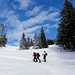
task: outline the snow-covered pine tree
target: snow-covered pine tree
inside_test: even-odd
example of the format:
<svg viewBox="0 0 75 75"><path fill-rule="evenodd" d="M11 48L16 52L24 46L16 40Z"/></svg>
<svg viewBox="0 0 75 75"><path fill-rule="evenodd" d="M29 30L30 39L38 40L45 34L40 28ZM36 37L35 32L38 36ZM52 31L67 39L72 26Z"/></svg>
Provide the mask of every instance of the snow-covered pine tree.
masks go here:
<svg viewBox="0 0 75 75"><path fill-rule="evenodd" d="M36 44L40 47L38 48L42 48L41 37L42 36L38 35L38 44Z"/></svg>
<svg viewBox="0 0 75 75"><path fill-rule="evenodd" d="M41 37L39 35L35 34L33 38L34 47L32 48L41 48Z"/></svg>
<svg viewBox="0 0 75 75"><path fill-rule="evenodd" d="M62 10L60 14L61 15L61 19L59 24L58 33L56 38L57 40L57 44L58 44L66 48L70 49L75 48L74 46L75 42L75 36L74 38L75 34L75 13L74 8L70 2L68 1L70 0L65 0L64 3Z"/></svg>
<svg viewBox="0 0 75 75"><path fill-rule="evenodd" d="M20 50L26 49L27 45L26 38L25 39L25 34L23 32L20 42Z"/></svg>
<svg viewBox="0 0 75 75"><path fill-rule="evenodd" d="M4 26L1 22L0 25L0 46L4 46L5 48L5 45L7 42L6 31L5 33L6 26Z"/></svg>
<svg viewBox="0 0 75 75"><path fill-rule="evenodd" d="M47 48L48 46L45 35L43 27L41 27L41 32L40 30L41 36L40 35L41 39L42 48Z"/></svg>
<svg viewBox="0 0 75 75"><path fill-rule="evenodd" d="M27 39L27 47L33 46L33 43L32 38L31 40L29 36Z"/></svg>
<svg viewBox="0 0 75 75"><path fill-rule="evenodd" d="M27 41L27 46L30 47L30 38L28 36Z"/></svg>
<svg viewBox="0 0 75 75"><path fill-rule="evenodd" d="M38 43L37 36L36 32L33 38L33 42L34 44L33 48L36 48Z"/></svg>
<svg viewBox="0 0 75 75"><path fill-rule="evenodd" d="M33 44L33 40L31 38L30 45L31 46L35 45Z"/></svg>

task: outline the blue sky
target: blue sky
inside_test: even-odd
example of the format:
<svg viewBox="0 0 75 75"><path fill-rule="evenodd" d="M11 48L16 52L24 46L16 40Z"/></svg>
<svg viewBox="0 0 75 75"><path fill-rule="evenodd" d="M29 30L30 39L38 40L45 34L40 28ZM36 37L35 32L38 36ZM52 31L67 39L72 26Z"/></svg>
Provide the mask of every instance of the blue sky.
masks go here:
<svg viewBox="0 0 75 75"><path fill-rule="evenodd" d="M60 15L61 14L59 14L62 8L64 1L65 0L0 0L0 23L2 23L6 26L7 26L6 32L8 40L7 44L14 45L19 45L19 42L21 38L23 31L25 34L27 39L28 35L30 38L34 38L33 37L35 33L40 34L41 25L42 26L43 26L45 31L46 37L50 39L54 39L55 38L57 34L57 30L58 26L57 24L59 23ZM70 0L70 1L73 5L74 6L75 6L75 2L74 0Z"/></svg>

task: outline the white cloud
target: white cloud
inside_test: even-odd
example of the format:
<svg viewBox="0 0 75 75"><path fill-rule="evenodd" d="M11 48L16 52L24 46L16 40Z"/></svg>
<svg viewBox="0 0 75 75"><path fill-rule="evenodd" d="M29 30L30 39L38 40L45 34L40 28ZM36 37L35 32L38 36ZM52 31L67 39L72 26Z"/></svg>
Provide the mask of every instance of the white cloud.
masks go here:
<svg viewBox="0 0 75 75"><path fill-rule="evenodd" d="M25 10L31 5L34 4L32 0L14 0L14 2L12 4L14 8L14 9ZM18 5L14 4L17 2L18 2Z"/></svg>
<svg viewBox="0 0 75 75"><path fill-rule="evenodd" d="M33 26L35 27L28 28L24 31L27 33L31 33L36 31L42 26Z"/></svg>
<svg viewBox="0 0 75 75"><path fill-rule="evenodd" d="M39 14L40 10L41 12L42 6L36 6L30 11L26 11L28 12L24 15L30 16L34 16L38 14Z"/></svg>
<svg viewBox="0 0 75 75"><path fill-rule="evenodd" d="M34 27L28 28L24 30L19 30L21 29L17 30L16 28L13 30L11 31L10 29L7 33L7 36L10 41L14 41L16 39L19 41L15 43L13 42L15 45L19 45L19 42L21 38L23 33L25 33L27 39L28 35L30 38L34 38L33 37L36 31L37 32L39 28L40 30L40 26L36 26Z"/></svg>
<svg viewBox="0 0 75 75"><path fill-rule="evenodd" d="M42 24L43 22L47 20L47 21L54 21L54 22L57 22L59 20L59 18L57 18L59 14L59 11L56 11L51 13L49 13L49 10L48 11L41 11L37 16L28 19L28 20L25 21L21 21L18 19L18 15L16 15L14 11L9 11L7 10L0 14L0 16L6 18L6 21L5 22L6 24L9 23L12 27L17 27L18 29L20 28L20 29L24 29L24 28L30 27L38 24L39 25L39 24ZM5 15L5 14L7 14ZM19 27L19 28L18 27Z"/></svg>
<svg viewBox="0 0 75 75"><path fill-rule="evenodd" d="M40 25L44 27L44 30L46 34L50 34L51 31L50 30L54 28L57 29L58 28L58 24L56 23L54 24L48 24Z"/></svg>
<svg viewBox="0 0 75 75"><path fill-rule="evenodd" d="M15 14L15 12L10 10L6 10L1 13L0 14L1 17L6 19L4 22L5 25L7 25L8 31L7 32L7 36L10 41L12 41L16 39L20 40L21 37L23 32L25 33L27 37L30 36L32 38L33 37L35 32L39 32L37 31L42 27L40 26L45 26L47 29L46 33L47 32L48 32L50 28L50 26L50 25L45 24L47 25L42 24L46 21L48 21L57 22L58 20L57 16L59 15L59 11L50 12L53 10L50 11L50 9L46 11L44 10L42 10L40 11L40 7L38 8L40 12L39 13L40 14L38 14L34 17L28 19L24 21L21 21L17 18L19 18L17 14ZM9 28L13 27L13 29L12 30ZM51 27L55 27L56 26L51 26Z"/></svg>
<svg viewBox="0 0 75 75"><path fill-rule="evenodd" d="M56 17L59 15L59 11L54 12L50 13L47 11L41 11L38 15L27 20L22 22L21 24L22 24L24 28L26 27L33 26L39 24L41 24L45 21L49 21L56 22L60 19Z"/></svg>
<svg viewBox="0 0 75 75"><path fill-rule="evenodd" d="M20 20L18 20L18 15L16 15L14 11L10 11L6 10L2 13L0 13L0 15L1 17L6 19L4 22L4 23L7 27L7 28L9 31L9 33L13 33L11 31L15 29L19 31L23 30L23 26L22 28ZM13 28L13 29L12 30L12 28Z"/></svg>

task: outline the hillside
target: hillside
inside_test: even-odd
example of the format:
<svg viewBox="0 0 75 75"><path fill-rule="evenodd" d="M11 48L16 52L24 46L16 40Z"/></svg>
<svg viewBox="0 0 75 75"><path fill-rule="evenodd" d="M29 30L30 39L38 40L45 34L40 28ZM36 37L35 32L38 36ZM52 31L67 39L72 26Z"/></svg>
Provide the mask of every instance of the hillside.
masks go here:
<svg viewBox="0 0 75 75"><path fill-rule="evenodd" d="M34 49L30 48L29 50L18 50L18 47L13 46L12 48L12 46L8 46L4 48L0 48L0 75L74 75L75 71L75 52L69 52L61 51L61 47L60 49L57 45L53 45L49 46L49 48L41 49ZM35 52L33 51L38 52L41 54L40 58L42 62L40 63L36 62L36 63L32 61L33 55L32 57L32 53ZM43 62L42 59L43 61L43 57L42 55L43 51L46 51L48 54L47 58L47 62Z"/></svg>

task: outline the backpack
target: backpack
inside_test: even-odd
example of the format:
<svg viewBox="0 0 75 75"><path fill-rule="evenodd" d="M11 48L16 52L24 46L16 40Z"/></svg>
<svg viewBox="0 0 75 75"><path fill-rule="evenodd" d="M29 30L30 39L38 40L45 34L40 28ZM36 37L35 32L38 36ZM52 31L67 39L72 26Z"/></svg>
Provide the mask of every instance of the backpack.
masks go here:
<svg viewBox="0 0 75 75"><path fill-rule="evenodd" d="M44 55L47 56L47 53Z"/></svg>
<svg viewBox="0 0 75 75"><path fill-rule="evenodd" d="M39 58L40 56L39 52L38 54L37 52L38 56Z"/></svg>

